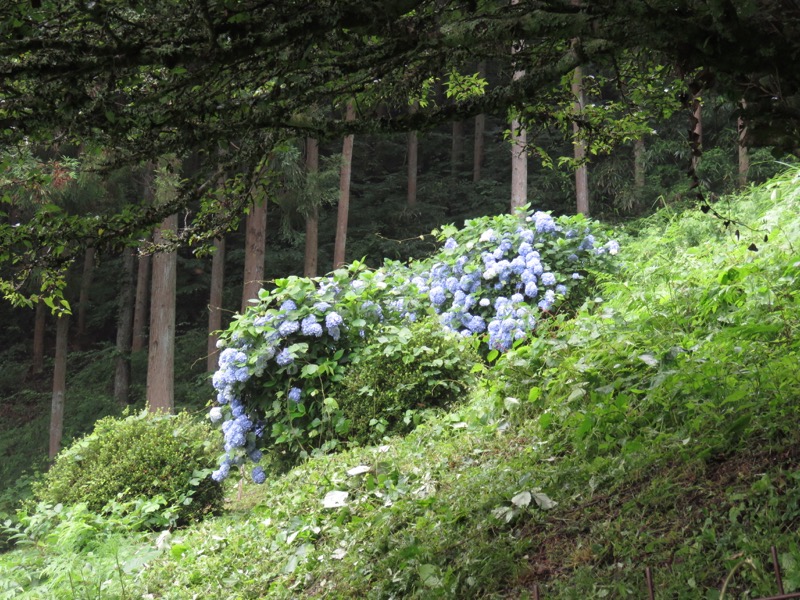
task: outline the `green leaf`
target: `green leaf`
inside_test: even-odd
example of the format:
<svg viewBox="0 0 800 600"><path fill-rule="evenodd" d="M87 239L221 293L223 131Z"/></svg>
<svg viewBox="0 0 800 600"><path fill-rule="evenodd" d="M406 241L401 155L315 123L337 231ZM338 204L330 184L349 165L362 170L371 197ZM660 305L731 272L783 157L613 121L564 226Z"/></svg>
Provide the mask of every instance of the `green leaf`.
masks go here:
<svg viewBox="0 0 800 600"><path fill-rule="evenodd" d="M302 369L301 372L302 377L310 377L314 375L319 371L320 367L316 364L306 364Z"/></svg>

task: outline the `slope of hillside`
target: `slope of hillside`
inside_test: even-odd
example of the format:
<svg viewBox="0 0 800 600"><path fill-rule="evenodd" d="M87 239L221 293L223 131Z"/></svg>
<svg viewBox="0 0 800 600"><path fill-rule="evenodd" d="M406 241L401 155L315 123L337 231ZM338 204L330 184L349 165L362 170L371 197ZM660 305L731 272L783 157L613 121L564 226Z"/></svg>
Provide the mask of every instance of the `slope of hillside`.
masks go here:
<svg viewBox="0 0 800 600"><path fill-rule="evenodd" d="M4 597L211 598L533 598L537 587L543 598L646 598L644 568L651 567L658 598L721 598L776 595L769 547L777 546L786 593L800 588L800 444L800 339L800 171L794 169L766 185L715 206L729 224L698 211L666 209L631 228L622 246L623 266L573 318L558 314L541 327L536 339L501 356L459 409L431 418L407 437L386 439L382 445L314 459L260 486L230 487L231 509L226 515L167 535L130 534L84 518L90 541L70 542L65 535L33 540L33 545L0 556L0 597Z"/></svg>

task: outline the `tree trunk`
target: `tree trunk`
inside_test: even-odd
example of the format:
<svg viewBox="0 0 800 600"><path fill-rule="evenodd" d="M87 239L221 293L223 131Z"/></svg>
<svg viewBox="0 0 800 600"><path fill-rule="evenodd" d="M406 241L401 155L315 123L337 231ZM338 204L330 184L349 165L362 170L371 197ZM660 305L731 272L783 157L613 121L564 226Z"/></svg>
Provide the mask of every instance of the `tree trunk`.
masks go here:
<svg viewBox="0 0 800 600"><path fill-rule="evenodd" d="M645 145L644 138L638 138L634 144L634 184L637 195L642 193L646 182L645 159Z"/></svg>
<svg viewBox="0 0 800 600"><path fill-rule="evenodd" d="M576 199L577 213L589 216L589 202L588 169L585 162L586 156L586 145L584 141L576 139L573 143L574 151L574 155L577 165L575 176L576 192ZM583 110L585 106L585 92L583 88L583 70L580 66L575 68L573 75L572 92L575 97L574 110L576 114L580 114ZM577 136L580 131L580 127L577 121L573 121L573 132Z"/></svg>
<svg viewBox="0 0 800 600"><path fill-rule="evenodd" d="M123 263L123 277L118 306L118 317L116 339L116 354L114 384L114 397L119 406L124 407L128 405L130 401L129 397L131 372L130 355L132 343L132 335L135 289L135 260L132 248L125 248L122 255Z"/></svg>
<svg viewBox="0 0 800 600"><path fill-rule="evenodd" d="M407 203L408 207L412 207L416 206L417 200L418 164L418 136L416 131L410 131L407 135ZM416 107L412 105L411 112L415 112Z"/></svg>
<svg viewBox="0 0 800 600"><path fill-rule="evenodd" d="M463 163L464 149L464 121L457 121L452 124L451 169L451 176L455 179L457 178Z"/></svg>
<svg viewBox="0 0 800 600"><path fill-rule="evenodd" d="M147 341L146 323L148 319L148 315L150 288L150 273L151 259L150 255L139 255L138 261L132 337L132 351L137 352L144 349Z"/></svg>
<svg viewBox="0 0 800 600"><path fill-rule="evenodd" d="M85 251L83 270L82 274L79 294L78 311L78 317L76 337L78 348L82 347L84 338L86 331L86 317L93 274L95 258L95 248L89 246Z"/></svg>
<svg viewBox="0 0 800 600"><path fill-rule="evenodd" d="M691 125L690 130L690 145L692 154L691 159L691 172L696 184L699 184L699 176L696 174L703 148L702 106L699 88L692 94L691 107L692 112L690 121Z"/></svg>
<svg viewBox="0 0 800 600"><path fill-rule="evenodd" d="M247 216L246 225L244 280L241 307L241 314L252 304L249 300L257 298L263 283L264 275L266 233L267 223L267 200L262 192L256 192L256 198Z"/></svg>
<svg viewBox="0 0 800 600"><path fill-rule="evenodd" d="M304 275L307 277L316 277L317 273L318 259L318 236L319 208L316 199L313 199L314 205L310 207L309 212L306 218L306 231L304 265ZM316 177L319 169L319 144L317 139L311 138L307 138L306 143L306 170L309 177Z"/></svg>
<svg viewBox="0 0 800 600"><path fill-rule="evenodd" d="M32 369L33 374L41 374L44 368L44 338L47 314L46 307L43 301L39 300L36 305L35 310L35 314L33 344Z"/></svg>
<svg viewBox="0 0 800 600"><path fill-rule="evenodd" d="M226 245L224 237L214 239L215 252L212 257L209 308L207 358L207 371L214 372L217 368L218 350L216 346L218 339L217 331L222 329L222 304L224 285L224 266Z"/></svg>
<svg viewBox="0 0 800 600"><path fill-rule="evenodd" d="M57 319L55 358L53 378L53 386L51 406L51 416L49 436L49 458L53 459L58 453L61 447L63 432L64 411L66 384L66 375L69 325L69 315L63 314Z"/></svg>
<svg viewBox="0 0 800 600"><path fill-rule="evenodd" d="M520 128L520 122L516 118L511 121L512 160L511 187L511 202L510 209L512 213L527 203L527 138L526 131ZM523 77L525 73L523 70L515 70L513 74L513 80L517 80ZM517 54L519 46L515 45L512 49L512 54ZM520 0L511 0L512 5L518 4Z"/></svg>
<svg viewBox="0 0 800 600"><path fill-rule="evenodd" d="M158 252L153 255L151 294L150 329L148 355L147 390L147 407L149 412L174 413L174 356L176 304L175 300L176 284L177 251L170 252ZM165 219L157 229L154 236L154 244L162 244L167 238L166 232L177 232L177 215L171 215Z"/></svg>
<svg viewBox="0 0 800 600"><path fill-rule="evenodd" d="M481 173L484 157L485 114L480 114L475 117L474 128L473 166L473 184L481 180L482 173ZM486 73L486 60L481 60L478 65L478 76L485 79Z"/></svg>
<svg viewBox="0 0 800 600"><path fill-rule="evenodd" d="M738 178L737 180L739 187L745 187L747 184L750 165L750 160L748 148L746 144L747 127L744 119L740 116L737 120L738 142ZM746 104L742 99L741 104L742 108L746 108Z"/></svg>
<svg viewBox="0 0 800 600"><path fill-rule="evenodd" d="M342 161L340 175L339 198L337 216L337 222L334 252L333 268L336 269L345 264L345 253L348 223L348 219L350 196L350 187L353 151L354 137L351 133L344 138L342 154ZM355 111L353 102L348 102L346 110L346 121L355 121Z"/></svg>

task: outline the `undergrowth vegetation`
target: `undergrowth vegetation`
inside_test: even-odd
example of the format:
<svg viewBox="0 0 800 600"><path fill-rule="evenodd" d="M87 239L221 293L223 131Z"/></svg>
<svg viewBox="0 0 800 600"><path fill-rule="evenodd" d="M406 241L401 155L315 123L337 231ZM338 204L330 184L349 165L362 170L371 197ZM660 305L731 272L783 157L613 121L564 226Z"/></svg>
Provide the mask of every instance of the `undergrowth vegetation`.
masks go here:
<svg viewBox="0 0 800 600"><path fill-rule="evenodd" d="M415 430L403 436L375 436L375 444L312 457L282 475L269 476L262 486L237 487L233 476L224 483L231 503L225 514L186 528L150 534L127 532L118 515L76 512L53 521L65 529L37 533L30 522L11 527L26 545L0 557L0 597L182 598L532 598L537 585L545 598L646 598L644 568L653 570L657 598L756 598L777 593L771 571L770 546L777 546L786 593L800 589L800 415L796 406L800 391L800 171L794 169L766 185L715 205L729 223L694 210L666 209L630 227L621 241L621 272L598 276L584 303L539 321L535 334L494 356L449 411L426 414ZM69 531L89 531L87 543Z"/></svg>

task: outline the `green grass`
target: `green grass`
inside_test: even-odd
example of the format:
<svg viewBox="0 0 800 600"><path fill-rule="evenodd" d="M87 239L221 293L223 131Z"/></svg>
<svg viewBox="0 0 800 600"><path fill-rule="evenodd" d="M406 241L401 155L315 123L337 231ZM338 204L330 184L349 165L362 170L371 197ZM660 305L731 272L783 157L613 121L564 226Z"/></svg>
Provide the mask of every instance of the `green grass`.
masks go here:
<svg viewBox="0 0 800 600"><path fill-rule="evenodd" d="M0 556L0 598L195 598L531 598L537 585L545 598L644 598L644 567L653 569L657 598L718 598L727 577L726 598L755 598L776 593L769 555L770 545L778 547L786 591L800 590L800 367L800 172L794 170L766 185L715 207L741 225L729 225L698 211L666 209L631 228L625 238L622 267L573 318L555 315L531 342L502 357L458 409L431 419L407 437L386 439L382 445L314 459L260 486L230 484L227 514L172 534L156 548L157 533L126 536L119 528L99 529L92 546L76 547L59 535L29 540L32 545ZM325 509L323 500L330 491L348 492L345 506ZM348 477L347 470L363 464L369 471ZM76 587L75 582L100 580L100 587ZM98 573L79 579L88 562Z"/></svg>

